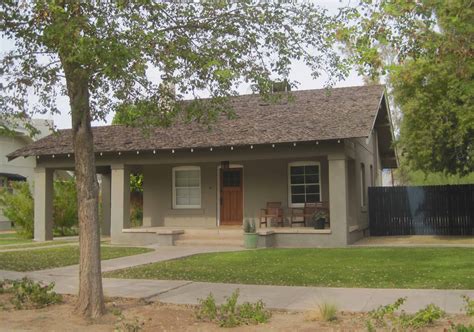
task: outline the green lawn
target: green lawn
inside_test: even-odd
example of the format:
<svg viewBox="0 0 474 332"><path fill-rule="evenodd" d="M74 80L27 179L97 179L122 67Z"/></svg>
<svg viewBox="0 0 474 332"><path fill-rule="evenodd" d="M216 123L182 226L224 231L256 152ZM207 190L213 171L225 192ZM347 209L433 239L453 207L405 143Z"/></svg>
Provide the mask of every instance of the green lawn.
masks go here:
<svg viewBox="0 0 474 332"><path fill-rule="evenodd" d="M157 263L106 273L105 277L175 280L185 280L232 283L280 285L342 287L396 288L474 289L474 249L468 248L348 248L346 249L268 249L223 253L202 254L181 259Z"/></svg>
<svg viewBox="0 0 474 332"><path fill-rule="evenodd" d="M15 233L0 233L0 246L9 244L13 244L30 243L34 241L31 239L25 239L20 237Z"/></svg>
<svg viewBox="0 0 474 332"><path fill-rule="evenodd" d="M23 271L31 271L64 266L78 264L79 262L79 250L78 246L64 246L64 247L17 251L5 252L0 252L0 270ZM102 246L101 251L102 259L104 260L126 256L129 256L153 251L153 249L132 247L124 247Z"/></svg>

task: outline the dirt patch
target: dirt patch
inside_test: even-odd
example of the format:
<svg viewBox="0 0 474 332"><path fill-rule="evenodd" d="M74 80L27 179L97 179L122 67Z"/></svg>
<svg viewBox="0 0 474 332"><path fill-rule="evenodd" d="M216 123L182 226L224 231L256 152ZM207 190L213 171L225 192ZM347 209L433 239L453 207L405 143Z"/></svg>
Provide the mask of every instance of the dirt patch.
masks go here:
<svg viewBox="0 0 474 332"><path fill-rule="evenodd" d="M220 328L214 324L200 322L195 319L195 310L194 306L175 305L156 303L146 303L140 300L115 298L106 300L107 314L96 320L87 320L74 315L74 303L76 299L74 296L64 296L64 303L40 309L30 310L13 310L9 304L9 295L0 294L0 331L125 331L129 328L139 327L143 331L221 331L225 330L242 331L366 331L366 315L358 313L339 313L337 321L333 322L311 321L307 312L274 312L269 323L256 326L246 326L229 329ZM450 327L450 322L468 324L473 323L468 316L456 315L444 318L433 325L418 331L443 331Z"/></svg>

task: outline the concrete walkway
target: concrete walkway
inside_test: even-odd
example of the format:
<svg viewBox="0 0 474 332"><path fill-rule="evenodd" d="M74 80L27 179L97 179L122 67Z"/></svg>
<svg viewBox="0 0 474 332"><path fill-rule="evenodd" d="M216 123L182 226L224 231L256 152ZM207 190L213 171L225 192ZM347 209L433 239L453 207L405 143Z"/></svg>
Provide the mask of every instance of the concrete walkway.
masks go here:
<svg viewBox="0 0 474 332"><path fill-rule="evenodd" d="M246 285L233 284L181 281L115 279L105 278L104 283L104 292L106 296L137 298L144 298L151 301L160 301L165 303L184 304L198 304L198 299L203 298L212 293L218 302L221 302L235 290L239 288L241 301L256 301L262 299L268 308L287 310L303 310L312 309L325 302L336 304L340 310L349 311L369 311L381 305L392 303L400 297L408 297L402 309L408 312L414 312L433 302L448 313L460 313L464 304L460 295L466 295L474 299L474 290L429 290L341 288ZM221 247L159 247L155 252L103 261L102 268L104 272L144 264L208 252L243 250L241 248ZM0 279L16 279L27 276L33 279L48 282L55 282L57 291L66 294L77 294L78 280L78 265L66 267L25 273L20 272L0 271Z"/></svg>

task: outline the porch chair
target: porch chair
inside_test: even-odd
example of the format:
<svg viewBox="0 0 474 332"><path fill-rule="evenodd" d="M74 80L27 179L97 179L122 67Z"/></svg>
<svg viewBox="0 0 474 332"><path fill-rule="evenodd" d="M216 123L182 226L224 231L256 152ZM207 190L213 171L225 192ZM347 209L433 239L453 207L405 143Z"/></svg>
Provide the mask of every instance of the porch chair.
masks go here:
<svg viewBox="0 0 474 332"><path fill-rule="evenodd" d="M277 226L281 224L282 227L284 224L284 219L283 210L281 206L281 202L267 202L266 207L265 209L261 209L260 212L260 228L264 223L267 228L268 226L268 220L273 221L271 220L276 220L277 224Z"/></svg>
<svg viewBox="0 0 474 332"><path fill-rule="evenodd" d="M328 215L327 222L329 224L329 209L328 202L315 202L311 203L307 202L309 203L305 203L303 208L292 208L290 211L290 225L292 228L293 224L303 224L306 228L306 219L312 217L317 211L322 210L326 211Z"/></svg>
<svg viewBox="0 0 474 332"><path fill-rule="evenodd" d="M292 228L293 224L303 224L304 227L306 227L306 219L311 217L316 211L317 207L317 203L305 203L303 208L292 208L290 211L290 225Z"/></svg>

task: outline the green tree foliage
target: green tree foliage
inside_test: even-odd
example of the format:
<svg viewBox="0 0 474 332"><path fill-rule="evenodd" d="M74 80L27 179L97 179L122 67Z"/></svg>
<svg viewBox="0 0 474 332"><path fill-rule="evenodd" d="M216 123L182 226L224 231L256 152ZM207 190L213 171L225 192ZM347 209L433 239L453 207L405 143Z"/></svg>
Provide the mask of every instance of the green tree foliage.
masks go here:
<svg viewBox="0 0 474 332"><path fill-rule="evenodd" d="M471 0L390 1L383 0L375 2L361 0L361 5L353 12L355 20L360 23L340 31L340 37L348 42L356 55L360 71L373 77L386 74L396 102L403 114L400 132L399 146L410 169L423 171L427 173L436 172L465 175L474 171L474 10L474 6ZM387 52L394 55L388 62L385 56Z"/></svg>
<svg viewBox="0 0 474 332"><path fill-rule="evenodd" d="M33 238L34 234L34 202L30 187L27 182L13 182L11 190L3 190L0 194L0 205L3 209L3 212L7 219L13 222L15 229L20 236L27 238ZM54 187L53 210L53 225L56 232L61 236L71 234L71 228L77 226L78 222L77 212L76 187L75 180L54 180Z"/></svg>
<svg viewBox="0 0 474 332"><path fill-rule="evenodd" d="M34 209L33 198L31 193L29 184L26 182L13 182L10 190L3 189L0 193L0 205L3 209L3 213L7 219L13 223L15 229L20 236L28 239L33 238L34 232Z"/></svg>
<svg viewBox="0 0 474 332"><path fill-rule="evenodd" d="M54 181L53 217L56 232L61 236L63 236L71 234L70 229L78 226L77 202L76 181L72 179L70 180L58 180Z"/></svg>

